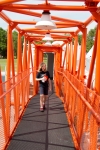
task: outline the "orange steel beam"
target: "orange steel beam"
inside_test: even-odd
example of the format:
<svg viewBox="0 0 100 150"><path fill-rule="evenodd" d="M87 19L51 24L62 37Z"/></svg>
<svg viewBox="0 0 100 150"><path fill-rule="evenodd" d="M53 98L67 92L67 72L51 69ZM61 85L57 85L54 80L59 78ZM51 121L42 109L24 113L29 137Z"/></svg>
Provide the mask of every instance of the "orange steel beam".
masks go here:
<svg viewBox="0 0 100 150"><path fill-rule="evenodd" d="M74 44L74 48L73 61L73 69L72 67L73 71L74 76L75 75L76 69L77 55L77 51L78 43L78 36L76 36L75 39Z"/></svg>
<svg viewBox="0 0 100 150"><path fill-rule="evenodd" d="M7 3L8 4L15 2L24 1L22 0L1 0L0 3L1 7L3 5L7 5L8 7Z"/></svg>
<svg viewBox="0 0 100 150"><path fill-rule="evenodd" d="M34 21L25 21L17 20L12 21L15 22L19 24L29 24L34 25L38 22ZM67 21L69 22L55 22L56 25L74 25L75 24L76 25L76 23L74 22ZM78 23L77 25L85 25L82 23Z"/></svg>
<svg viewBox="0 0 100 150"><path fill-rule="evenodd" d="M91 84L93 73L95 62L97 49L97 43L98 31L98 27L97 27L95 40L94 44L94 48L93 49L91 61L89 71L88 79L87 83L87 87L90 88L91 86Z"/></svg>
<svg viewBox="0 0 100 150"><path fill-rule="evenodd" d="M41 50L45 52L48 51L46 52L51 52L58 51L58 47L61 47L59 46L51 46L49 47L45 45L38 45L37 47ZM52 48L51 49L51 47L52 47Z"/></svg>
<svg viewBox="0 0 100 150"><path fill-rule="evenodd" d="M45 4L47 5L48 4L48 0L45 0Z"/></svg>
<svg viewBox="0 0 100 150"><path fill-rule="evenodd" d="M42 40L43 37L29 37L30 41L31 39L36 40L36 39L39 40L37 39ZM59 39L60 41L63 40L67 40L67 38L63 38L62 36L62 39L58 37L54 37L55 40ZM69 39L68 38L68 40L69 40Z"/></svg>
<svg viewBox="0 0 100 150"><path fill-rule="evenodd" d="M8 6L7 7L14 9L25 9L40 10L53 10L58 11L56 10L63 11L87 11L91 10L95 11L98 9L96 7L82 6L72 6L66 5L68 6L60 5L53 5L49 4L49 5L40 4L36 5L28 4L11 4Z"/></svg>
<svg viewBox="0 0 100 150"><path fill-rule="evenodd" d="M0 12L0 14L4 20L10 24L12 23L13 26L13 23L4 13ZM19 30L17 31L20 31L20 28L19 27L15 28ZM28 34L28 36L29 36L29 35Z"/></svg>
<svg viewBox="0 0 100 150"><path fill-rule="evenodd" d="M24 32L31 33L34 35L35 34L42 35L43 34L44 35L48 32L44 31L46 32L33 31L29 31L27 30ZM68 32L62 32L60 33L66 34ZM52 33L51 31L50 33ZM54 31L53 33L55 33ZM70 34L71 34L71 33L70 32Z"/></svg>
<svg viewBox="0 0 100 150"><path fill-rule="evenodd" d="M58 35L54 34L56 35L52 35L51 33L52 37L65 38L70 38L70 36ZM45 36L43 35L39 35L35 36L37 35L31 36L31 35L28 37L33 38L39 38L37 37L42 38Z"/></svg>
<svg viewBox="0 0 100 150"><path fill-rule="evenodd" d="M40 16L41 14L38 13L35 13L35 15L39 15ZM77 30L76 34L80 31L79 29ZM61 19L64 19L63 21L65 21L66 19L62 18ZM57 21L59 17L56 17ZM91 18L89 22L89 24L91 22ZM27 11L28 13L30 13L30 11ZM32 11L31 13L33 13ZM55 18L55 16L53 18ZM69 20L70 22L71 20ZM26 12L26 11L25 11ZM68 20L68 19L67 20ZM20 30L20 29L19 29Z"/></svg>
<svg viewBox="0 0 100 150"><path fill-rule="evenodd" d="M71 25L57 25L57 28L68 28L73 27L77 27L77 25L73 25L69 24Z"/></svg>
<svg viewBox="0 0 100 150"><path fill-rule="evenodd" d="M99 0L70 0L71 2L75 1L73 2L100 2ZM61 0L64 1L70 1L68 0ZM49 1L53 1L55 0L51 0ZM56 0L54 1L58 1L60 0Z"/></svg>
<svg viewBox="0 0 100 150"><path fill-rule="evenodd" d="M71 2L75 1L73 2L100 2L99 0L70 0ZM61 0L64 1L70 1L68 0ZM54 0L57 1L62 1L60 0ZM55 1L53 0L48 0L51 1Z"/></svg>
<svg viewBox="0 0 100 150"><path fill-rule="evenodd" d="M0 17L4 20L10 25L12 29L16 27L17 26L17 23L15 23L6 15L2 12L0 12ZM18 28L16 28L16 29L17 29Z"/></svg>
<svg viewBox="0 0 100 150"><path fill-rule="evenodd" d="M44 32L57 33L74 33L74 31L62 30L49 30L51 31L45 30L41 30L34 28L25 28L27 29L22 29L23 31L32 32L32 31L35 32L41 32L39 33Z"/></svg>
<svg viewBox="0 0 100 150"><path fill-rule="evenodd" d="M8 23L10 24L11 20L9 17L2 12L0 12L0 17Z"/></svg>
<svg viewBox="0 0 100 150"><path fill-rule="evenodd" d="M99 43L100 37L100 21L98 21L97 35L97 46L96 59L96 65L95 78L95 88L96 92L100 95L100 41Z"/></svg>
<svg viewBox="0 0 100 150"><path fill-rule="evenodd" d="M85 27L91 23L94 19L93 16L91 16L84 22L84 26L83 26L82 26L84 30L84 27ZM75 33L78 34L80 31L80 29L77 29Z"/></svg>
<svg viewBox="0 0 100 150"><path fill-rule="evenodd" d="M61 39L53 39L53 41L62 41L66 42L67 39L63 39L59 38ZM37 39L35 40L33 41L40 41Z"/></svg>
<svg viewBox="0 0 100 150"><path fill-rule="evenodd" d="M15 9L7 7L4 7L3 9L8 11L15 12L22 14L24 14L37 17L41 17L41 13L39 13L28 10ZM52 21L53 20L62 21L67 22L65 21L69 22L68 21L76 23L82 23L84 22L73 20L67 19L54 16L51 16Z"/></svg>
<svg viewBox="0 0 100 150"><path fill-rule="evenodd" d="M53 36L64 37L70 37L70 35L67 35L69 36L62 34L64 35L60 34L56 34L52 33L49 35Z"/></svg>
<svg viewBox="0 0 100 150"><path fill-rule="evenodd" d="M45 30L41 31L43 30L32 30L34 31L30 30L32 31L28 30L25 30L25 32L29 32L28 33L30 32L34 35L38 34L39 35L43 34L43 35L47 33L49 31ZM50 33L60 33L67 34L67 33L72 35L73 34L75 33L72 31L62 30L56 31L52 30L54 31L50 31ZM24 32L24 28L23 31Z"/></svg>

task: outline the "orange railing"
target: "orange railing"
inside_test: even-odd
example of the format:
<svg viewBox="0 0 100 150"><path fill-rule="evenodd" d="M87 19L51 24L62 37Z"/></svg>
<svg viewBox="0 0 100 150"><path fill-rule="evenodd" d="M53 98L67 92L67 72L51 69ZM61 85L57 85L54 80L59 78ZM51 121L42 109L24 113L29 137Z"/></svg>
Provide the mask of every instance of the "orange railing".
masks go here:
<svg viewBox="0 0 100 150"><path fill-rule="evenodd" d="M58 72L56 69L55 74L55 87L56 93L62 100L64 104L65 111L69 122L70 128L72 135L73 139L76 149L81 150L99 150L100 148L100 130L99 126L100 120L100 96L96 94L96 92L87 88L83 83L70 73L67 71L63 71L61 68Z"/></svg>
<svg viewBox="0 0 100 150"><path fill-rule="evenodd" d="M19 122L24 111L30 98L35 95L33 81L34 83L34 73L29 70L22 72L14 77L5 82L1 83L0 86L0 150L4 150L7 145L18 123Z"/></svg>

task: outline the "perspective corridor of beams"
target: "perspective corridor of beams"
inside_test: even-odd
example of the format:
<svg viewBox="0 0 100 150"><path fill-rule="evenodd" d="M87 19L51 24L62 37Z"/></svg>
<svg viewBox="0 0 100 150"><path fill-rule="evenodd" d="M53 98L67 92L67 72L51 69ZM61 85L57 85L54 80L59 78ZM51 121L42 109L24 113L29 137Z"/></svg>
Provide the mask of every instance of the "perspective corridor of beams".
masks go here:
<svg viewBox="0 0 100 150"><path fill-rule="evenodd" d="M3 86L0 86L0 97L1 103L0 107L2 111L2 117L0 127L0 136L1 134L0 143L0 149L2 150L8 143L11 138L9 138L12 134L21 117L20 117L25 109L27 104L31 97L32 97L38 93L38 85L36 79L35 81L37 71L39 64L43 59L43 52L54 52L54 82L56 94L64 102L64 106L70 127L73 139L76 149L80 150L81 143L90 145L90 150L96 150L98 145L100 147L100 143L98 139L100 131L100 70L100 11L99 4L100 0L69 0L68 5L66 0L54 0L56 1L50 0L0 0L0 17L8 24L7 35L7 57L6 82L2 83L2 78L0 72L0 82ZM97 26L92 57L88 72L88 79L85 85L85 76L86 46L87 30L88 26L92 21L96 22ZM12 34L13 29L16 29L18 31L17 62L17 71L15 71L14 64L14 58ZM45 27L41 29L37 27L38 22L43 16L43 14L50 14L52 22L50 28ZM48 32L51 37L51 41L63 41L63 44L56 46L52 43L52 47L44 45L47 41L43 40ZM76 60L77 56L78 35L81 31L82 35L82 39L79 60L79 64L76 69L77 64ZM67 18L68 15L70 11L73 13L73 18L77 18L76 13L77 10L82 21L70 18L72 17ZM89 133L89 142L80 142L83 137L84 133ZM89 12L90 16L84 20L80 12ZM95 82L93 86L92 77L94 69L95 64ZM23 54L22 52L21 37L24 36L24 43ZM62 48L65 43L66 49L62 60L62 55L63 49ZM34 58L32 58L31 43L34 49ZM27 15L25 19L20 20L24 16ZM57 16L53 16L54 12L56 12ZM14 19L12 19L12 15L9 14L14 14ZM62 17L59 14L63 12ZM52 29L52 25L56 27ZM23 26L28 26L25 28L21 27ZM17 15L19 15L19 20L17 16ZM31 67L29 66L31 61ZM28 51L27 48L27 43L28 45ZM5 87L3 92L3 87ZM66 65L66 68L63 66Z"/></svg>
<svg viewBox="0 0 100 150"><path fill-rule="evenodd" d="M85 5L83 6L71 6L57 5L57 2L56 5L49 3L53 1L46 1L48 0L42 1L40 1L44 3L42 4L34 4L34 2L33 0L33 4L24 4L25 1L22 1L22 3L12 3L15 2L19 2L19 0L2 0L0 3L0 11L1 9L0 15L4 20L14 28L16 28L18 31L26 36L26 38L32 42L37 41L41 41L44 36L47 32L51 33L52 38L55 40L61 40L61 37L65 43L69 41L73 39L72 38L76 36L80 31L83 32L83 31L92 20L96 20L96 13L94 13L94 11L96 12L100 8L97 8L98 1L96 0L92 1L85 0L87 1L82 0L81 2L84 2ZM14 12L31 16L38 17L40 18L41 17L41 13L38 13L34 11L37 10L46 10L51 11L49 10L62 11L90 11L94 16L90 15L92 16L89 18L84 22L73 20L54 16L53 17L51 13L51 19L55 22L57 29L50 30L46 30L36 29L34 26L36 23L36 21L30 21L24 20L26 21L16 20L11 20L2 10L2 9L7 11ZM22 29L17 26L20 24L34 25L32 28L28 28ZM77 27L77 30L73 31L74 30L70 31L66 30L65 28L69 28L70 27ZM80 2L79 0L77 1ZM58 3L59 5L59 0Z"/></svg>

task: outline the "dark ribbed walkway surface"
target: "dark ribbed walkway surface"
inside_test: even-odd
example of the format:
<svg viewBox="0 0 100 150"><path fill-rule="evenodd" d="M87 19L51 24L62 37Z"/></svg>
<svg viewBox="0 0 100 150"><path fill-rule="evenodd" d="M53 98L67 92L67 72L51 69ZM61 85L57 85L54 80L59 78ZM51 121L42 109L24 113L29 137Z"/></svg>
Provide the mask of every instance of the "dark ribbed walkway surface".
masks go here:
<svg viewBox="0 0 100 150"><path fill-rule="evenodd" d="M11 141L9 146L8 146L7 150L73 150L75 149L73 143L71 136L70 131L65 113L63 107L63 105L60 99L54 94L49 94L49 98L46 104L46 109L44 112L40 112L39 109L39 95L37 95L33 98L31 100L23 116L21 121L18 126Z"/></svg>

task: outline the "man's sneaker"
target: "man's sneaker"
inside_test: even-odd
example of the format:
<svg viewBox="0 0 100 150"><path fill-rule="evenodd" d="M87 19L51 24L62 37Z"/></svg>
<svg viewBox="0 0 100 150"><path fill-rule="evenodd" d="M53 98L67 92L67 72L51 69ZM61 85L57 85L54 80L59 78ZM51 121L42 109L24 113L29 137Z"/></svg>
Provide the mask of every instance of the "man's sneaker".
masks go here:
<svg viewBox="0 0 100 150"><path fill-rule="evenodd" d="M46 108L44 103L43 106L44 111Z"/></svg>
<svg viewBox="0 0 100 150"><path fill-rule="evenodd" d="M42 108L40 108L40 111L43 112L45 110Z"/></svg>

